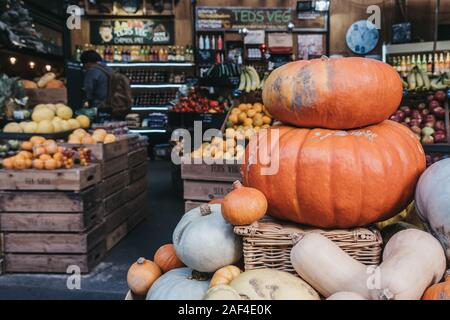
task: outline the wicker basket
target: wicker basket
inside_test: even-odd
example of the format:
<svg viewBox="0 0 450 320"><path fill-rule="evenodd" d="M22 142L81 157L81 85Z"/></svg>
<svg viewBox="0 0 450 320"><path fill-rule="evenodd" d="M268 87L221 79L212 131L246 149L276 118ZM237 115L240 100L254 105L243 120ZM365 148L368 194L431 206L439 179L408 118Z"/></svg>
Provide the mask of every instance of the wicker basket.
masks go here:
<svg viewBox="0 0 450 320"><path fill-rule="evenodd" d="M359 228L347 230L327 230L315 229L273 219L265 216L263 219L249 226L235 227L234 232L238 235L243 236L243 245L245 268L247 270L266 268L276 269L296 274L296 273L290 261L290 252L294 244L296 238L300 235L312 232L318 232L331 240L351 256L362 263L368 265L377 265L381 262L382 244L382 239L380 233L375 229Z"/></svg>

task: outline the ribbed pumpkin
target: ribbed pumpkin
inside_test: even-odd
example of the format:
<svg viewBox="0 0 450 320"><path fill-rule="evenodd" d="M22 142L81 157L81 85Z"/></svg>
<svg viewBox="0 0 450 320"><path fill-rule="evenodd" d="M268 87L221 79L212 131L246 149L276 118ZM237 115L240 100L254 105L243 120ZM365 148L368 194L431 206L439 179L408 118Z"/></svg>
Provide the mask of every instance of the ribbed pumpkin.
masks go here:
<svg viewBox="0 0 450 320"><path fill-rule="evenodd" d="M167 244L160 247L155 254L154 258L154 262L160 267L163 272L164 273L165 273L171 270L184 267L184 265L181 261L177 256L173 244Z"/></svg>
<svg viewBox="0 0 450 320"><path fill-rule="evenodd" d="M402 82L397 72L390 66L382 62L371 59L352 57L351 58L317 59L289 63L273 71L269 77L264 88L263 95L264 104L271 115L280 121L302 127L316 127L334 129L346 129L357 128L379 123L389 118L397 109L402 99Z"/></svg>
<svg viewBox="0 0 450 320"><path fill-rule="evenodd" d="M324 129L302 129L284 126L276 126L269 130L260 132L246 149L246 162L242 167L244 185L258 189L265 194L269 204L269 215L283 219L324 228L345 228L365 225L388 219L405 209L412 199L415 187L420 175L425 169L425 156L422 146L412 132L403 125L387 120L378 125L350 131L336 131ZM271 155L270 162L261 160L261 155Z"/></svg>

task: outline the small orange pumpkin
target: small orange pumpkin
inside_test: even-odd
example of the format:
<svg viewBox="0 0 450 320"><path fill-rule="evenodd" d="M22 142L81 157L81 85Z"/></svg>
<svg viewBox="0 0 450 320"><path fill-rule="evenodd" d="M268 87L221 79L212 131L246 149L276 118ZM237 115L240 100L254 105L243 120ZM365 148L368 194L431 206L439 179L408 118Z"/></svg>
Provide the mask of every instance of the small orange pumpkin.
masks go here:
<svg viewBox="0 0 450 320"><path fill-rule="evenodd" d="M51 158L52 159L46 160L44 161L45 169L48 170L53 170L57 169L58 163L57 165L57 161Z"/></svg>
<svg viewBox="0 0 450 320"><path fill-rule="evenodd" d="M133 264L128 271L127 278L127 282L130 290L135 294L139 296L145 296L153 284L162 274L161 270L157 264L151 261L144 258L139 258L136 263Z"/></svg>
<svg viewBox="0 0 450 320"><path fill-rule="evenodd" d="M47 89L56 89L65 88L65 86L63 82L59 80L52 80L48 82L46 86Z"/></svg>
<svg viewBox="0 0 450 320"><path fill-rule="evenodd" d="M262 192L253 188L244 187L240 181L236 181L233 186L234 190L227 195L223 201L222 206L222 213L225 219L231 224L235 226L248 225L262 218L266 214L268 207L268 203L266 198Z"/></svg>
<svg viewBox="0 0 450 320"><path fill-rule="evenodd" d="M210 283L210 288L212 288L219 285L227 285L229 284L236 278L240 275L242 271L237 267L232 265L230 265L222 268L216 271L213 276Z"/></svg>
<svg viewBox="0 0 450 320"><path fill-rule="evenodd" d="M4 169L10 170L14 169L14 159L12 158L5 158L2 163Z"/></svg>
<svg viewBox="0 0 450 320"><path fill-rule="evenodd" d="M19 157L15 157L14 162L14 168L17 170L22 170L26 169L26 159L24 158Z"/></svg>
<svg viewBox="0 0 450 320"><path fill-rule="evenodd" d="M436 284L428 288L425 292L422 298L422 300L450 300L450 268L446 273L444 282Z"/></svg>
<svg viewBox="0 0 450 320"><path fill-rule="evenodd" d="M32 151L33 147L33 144L29 141L24 141L21 145L21 150L28 151Z"/></svg>
<svg viewBox="0 0 450 320"><path fill-rule="evenodd" d="M171 270L184 267L184 265L182 261L177 257L173 244L166 244L159 248L155 254L154 258L154 262L160 267L163 272L164 273L165 273Z"/></svg>
<svg viewBox="0 0 450 320"><path fill-rule="evenodd" d="M43 161L39 159L35 159L34 161L33 159L33 168L37 170L43 170L45 168L44 161Z"/></svg>

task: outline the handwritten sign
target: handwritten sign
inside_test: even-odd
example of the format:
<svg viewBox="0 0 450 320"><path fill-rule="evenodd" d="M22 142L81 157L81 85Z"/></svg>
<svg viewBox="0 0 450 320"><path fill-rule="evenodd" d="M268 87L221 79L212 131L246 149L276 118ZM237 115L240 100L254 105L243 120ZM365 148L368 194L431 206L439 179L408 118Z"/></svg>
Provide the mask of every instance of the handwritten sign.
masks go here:
<svg viewBox="0 0 450 320"><path fill-rule="evenodd" d="M93 20L90 24L90 29L91 43L105 45L103 44L118 45L166 45L174 43L174 20L134 19L125 20L119 19L117 20Z"/></svg>
<svg viewBox="0 0 450 320"><path fill-rule="evenodd" d="M252 29L285 30L289 22L293 20L293 10L290 8L266 8L226 7L197 7L197 29L201 30L210 29L228 29L235 30L243 28Z"/></svg>

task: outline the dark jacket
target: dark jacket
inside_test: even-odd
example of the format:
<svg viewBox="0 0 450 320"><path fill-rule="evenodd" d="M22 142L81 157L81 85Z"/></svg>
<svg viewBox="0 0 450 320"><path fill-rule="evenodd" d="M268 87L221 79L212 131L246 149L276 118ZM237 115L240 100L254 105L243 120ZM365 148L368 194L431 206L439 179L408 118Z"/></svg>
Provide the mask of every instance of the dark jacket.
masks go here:
<svg viewBox="0 0 450 320"><path fill-rule="evenodd" d="M86 72L84 80L84 88L86 96L86 100L89 101L91 107L95 107L102 108L108 97L109 81L107 74L98 67L96 66ZM113 72L111 68L103 65L103 66L109 73Z"/></svg>

